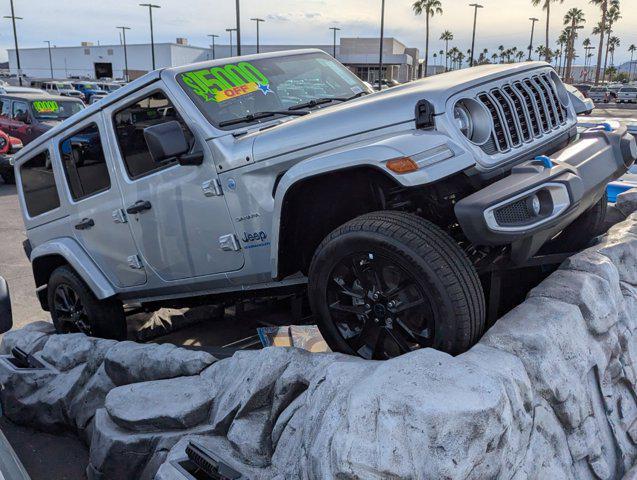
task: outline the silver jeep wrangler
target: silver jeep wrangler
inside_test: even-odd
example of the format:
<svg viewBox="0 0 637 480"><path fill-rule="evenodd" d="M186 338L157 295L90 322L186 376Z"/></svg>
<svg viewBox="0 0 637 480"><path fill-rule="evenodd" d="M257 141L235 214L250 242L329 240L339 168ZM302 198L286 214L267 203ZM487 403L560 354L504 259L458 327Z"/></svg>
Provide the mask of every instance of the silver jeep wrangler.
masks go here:
<svg viewBox="0 0 637 480"><path fill-rule="evenodd" d="M16 157L15 170L28 238L24 248L31 261L39 298L60 332L81 331L97 336L123 338L126 334L124 304L140 304L149 309L307 288L310 304L323 335L334 350L381 360L427 345L453 354L466 349L479 338L485 327L485 297L479 272L497 259L522 264L547 243L577 249L596 234L604 220L607 183L623 174L636 158L635 140L624 130L602 126L577 134L575 114L567 90L549 64L489 65L447 73L375 93L346 68L319 50L300 50L220 60L151 72L74 116L30 144Z"/></svg>

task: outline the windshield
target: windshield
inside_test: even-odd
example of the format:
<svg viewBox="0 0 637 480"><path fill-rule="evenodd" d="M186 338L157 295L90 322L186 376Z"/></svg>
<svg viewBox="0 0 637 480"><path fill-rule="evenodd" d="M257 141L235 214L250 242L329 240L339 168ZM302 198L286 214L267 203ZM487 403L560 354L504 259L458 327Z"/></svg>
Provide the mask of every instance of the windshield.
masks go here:
<svg viewBox="0 0 637 480"><path fill-rule="evenodd" d="M56 87L58 90L72 90L74 89L72 85L71 84L58 83L57 82Z"/></svg>
<svg viewBox="0 0 637 480"><path fill-rule="evenodd" d="M621 91L619 92L624 93L632 93L637 92L637 88L631 87L625 87L619 90Z"/></svg>
<svg viewBox="0 0 637 480"><path fill-rule="evenodd" d="M606 88L602 87L594 87L590 89L590 92L605 92L606 90Z"/></svg>
<svg viewBox="0 0 637 480"><path fill-rule="evenodd" d="M78 101L42 100L32 102L32 108L34 116L39 119L44 120L48 119L53 120L63 120L80 111L84 108L83 103Z"/></svg>
<svg viewBox="0 0 637 480"><path fill-rule="evenodd" d="M179 74L177 81L210 122L217 126L221 123L264 112L277 112L318 99L335 98L343 99L371 91L363 82L346 68L326 54L317 52L306 54L257 59L249 62L241 61L220 66L203 68ZM247 119L243 124L256 123L259 119Z"/></svg>

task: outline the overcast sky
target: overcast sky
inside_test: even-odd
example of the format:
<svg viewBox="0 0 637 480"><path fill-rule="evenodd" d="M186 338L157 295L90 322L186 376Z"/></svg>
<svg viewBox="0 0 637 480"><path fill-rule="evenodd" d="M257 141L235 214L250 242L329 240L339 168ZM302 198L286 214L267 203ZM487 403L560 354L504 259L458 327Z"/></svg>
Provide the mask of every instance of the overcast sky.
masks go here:
<svg viewBox="0 0 637 480"><path fill-rule="evenodd" d="M25 18L17 22L20 47L41 47L46 39L59 46L77 45L82 41L106 44L119 43L117 25L131 26L126 38L130 44L149 42L148 10L139 6L136 0L14 0L17 15ZM327 29L331 26L340 26L342 36L379 36L380 0L279 0L275 2L259 0L241 0L243 43L255 43L255 28L251 16L267 19L261 26L261 42L277 44L331 44L333 33ZM176 37L187 37L190 44L202 46L208 44L207 33L221 34L220 43L228 43L226 29L235 25L234 0L152 0L163 7L154 11L156 42L174 41ZM535 44L542 43L545 13L532 5L530 0L481 0L485 8L479 11L476 46L477 51L487 48L493 51L499 46L527 48L530 31L529 17L536 16L542 20L536 27ZM431 19L431 45L435 52L444 47L438 38L444 29L450 30L456 35L452 44L465 51L470 47L473 9L468 6L469 0L441 0L444 13ZM395 37L408 45L419 48L424 56L425 33L424 18L414 16L411 9L412 0L386 0L386 35ZM637 43L637 0L621 0L623 17L616 26L616 34L622 42L616 56L616 63L630 58L626 50L631 43ZM587 21L579 40L590 36L595 46L598 38L591 36L592 27L599 21L598 8L583 0L565 0L563 4L554 4L551 26L553 40L562 28L564 13L574 6L584 10ZM0 60L6 60L6 49L14 46L10 20L0 19L4 23L0 31ZM0 16L10 15L9 0L0 0Z"/></svg>

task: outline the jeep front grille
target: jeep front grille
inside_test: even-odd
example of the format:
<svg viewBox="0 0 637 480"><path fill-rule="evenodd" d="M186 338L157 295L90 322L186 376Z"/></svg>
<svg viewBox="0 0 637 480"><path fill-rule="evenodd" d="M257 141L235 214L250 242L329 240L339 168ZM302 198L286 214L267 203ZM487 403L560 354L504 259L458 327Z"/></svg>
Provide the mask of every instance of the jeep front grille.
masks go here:
<svg viewBox="0 0 637 480"><path fill-rule="evenodd" d="M490 141L481 147L488 154L503 153L545 136L567 124L567 112L560 103L554 83L548 74L541 74L498 87L478 94L477 99L489 112L493 121L493 129Z"/></svg>

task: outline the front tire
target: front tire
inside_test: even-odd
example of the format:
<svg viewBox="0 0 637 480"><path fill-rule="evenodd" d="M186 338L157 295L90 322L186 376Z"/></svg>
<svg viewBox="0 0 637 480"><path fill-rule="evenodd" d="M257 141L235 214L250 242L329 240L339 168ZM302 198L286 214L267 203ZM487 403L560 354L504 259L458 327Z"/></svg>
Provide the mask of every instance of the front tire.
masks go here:
<svg viewBox="0 0 637 480"><path fill-rule="evenodd" d="M70 268L66 266L60 266L50 276L47 289L48 305L55 328L58 333L66 333L81 332L91 336L119 340L125 340L127 331L125 314L121 302L112 298L101 300L97 299L82 279Z"/></svg>
<svg viewBox="0 0 637 480"><path fill-rule="evenodd" d="M423 347L431 347L453 354L463 352L478 340L484 329L485 314L484 295L477 273L470 261L454 240L434 224L414 215L400 212L382 211L360 216L338 228L325 238L315 253L310 267L308 293L311 306L322 334L330 347L334 350L371 359L387 359Z"/></svg>

